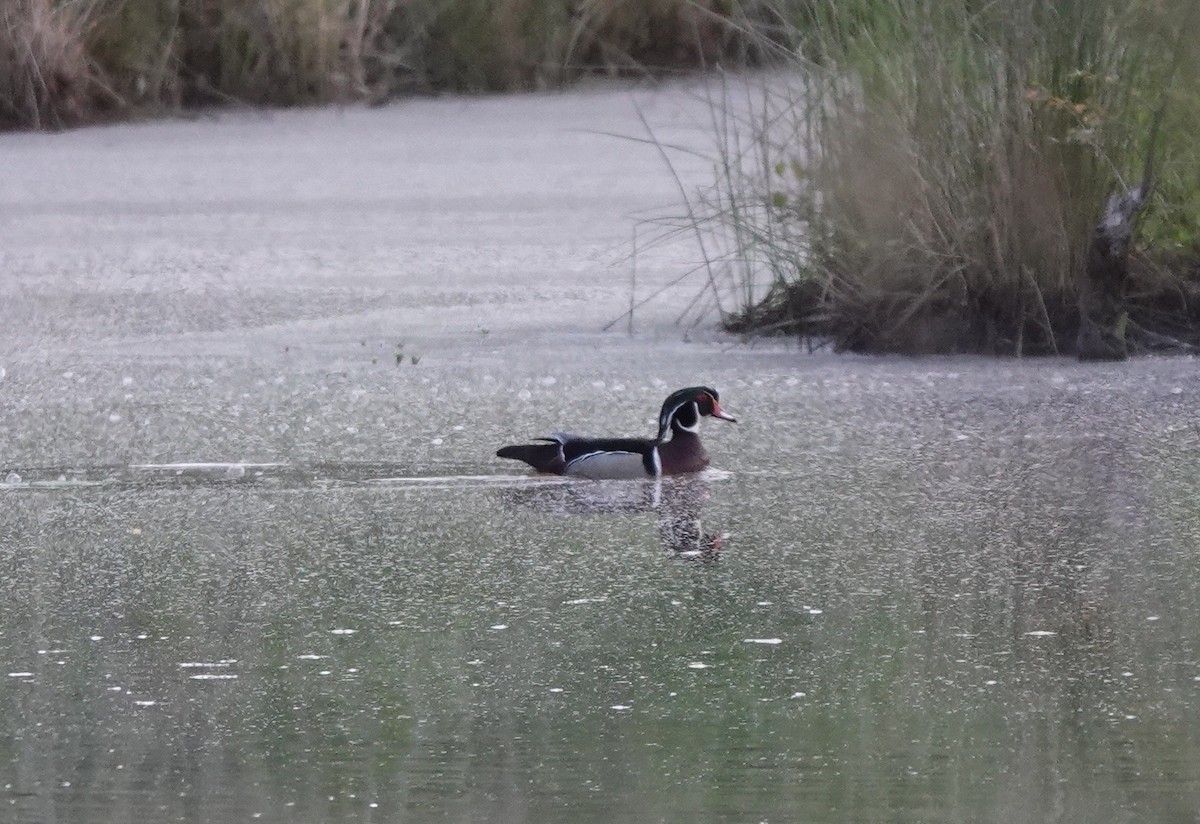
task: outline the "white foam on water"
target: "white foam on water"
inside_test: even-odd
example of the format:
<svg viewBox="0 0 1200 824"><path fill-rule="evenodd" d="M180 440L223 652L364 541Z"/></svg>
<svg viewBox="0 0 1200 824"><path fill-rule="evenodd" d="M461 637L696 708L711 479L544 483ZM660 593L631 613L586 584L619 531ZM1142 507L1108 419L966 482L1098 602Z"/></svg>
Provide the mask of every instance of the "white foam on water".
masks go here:
<svg viewBox="0 0 1200 824"><path fill-rule="evenodd" d="M184 662L177 664L181 668L220 668L227 667L235 661L224 661L212 662Z"/></svg>
<svg viewBox="0 0 1200 824"><path fill-rule="evenodd" d="M130 464L128 468L134 470L164 470L187 471L243 469L256 469L285 467L289 464L279 462L261 463L227 462L180 462L176 463L162 463Z"/></svg>
<svg viewBox="0 0 1200 824"><path fill-rule="evenodd" d="M552 476L527 475L460 475L438 476L402 476L371 478L366 479L365 483L393 486L409 486L436 489L448 489L468 487L513 486L540 485L557 485L571 483L579 483L577 479Z"/></svg>

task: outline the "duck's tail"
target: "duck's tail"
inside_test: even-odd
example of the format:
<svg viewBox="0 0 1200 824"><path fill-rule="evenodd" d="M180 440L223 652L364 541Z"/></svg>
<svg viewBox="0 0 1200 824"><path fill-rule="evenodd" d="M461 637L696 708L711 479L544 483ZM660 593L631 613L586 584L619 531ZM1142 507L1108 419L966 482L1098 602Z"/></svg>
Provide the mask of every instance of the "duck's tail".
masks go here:
<svg viewBox="0 0 1200 824"><path fill-rule="evenodd" d="M539 472L555 474L561 474L565 467L560 444L556 442L549 443L508 445L495 452L498 457L523 461Z"/></svg>

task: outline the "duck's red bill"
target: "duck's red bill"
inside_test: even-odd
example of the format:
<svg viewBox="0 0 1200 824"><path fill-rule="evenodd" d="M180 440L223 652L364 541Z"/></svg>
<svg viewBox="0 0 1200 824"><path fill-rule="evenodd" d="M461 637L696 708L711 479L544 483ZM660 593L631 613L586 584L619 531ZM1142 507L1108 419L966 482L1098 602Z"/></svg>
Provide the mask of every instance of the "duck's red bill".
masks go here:
<svg viewBox="0 0 1200 824"><path fill-rule="evenodd" d="M724 420L735 423L737 422L736 418L725 412L720 406L718 402L714 400L713 403L712 416Z"/></svg>

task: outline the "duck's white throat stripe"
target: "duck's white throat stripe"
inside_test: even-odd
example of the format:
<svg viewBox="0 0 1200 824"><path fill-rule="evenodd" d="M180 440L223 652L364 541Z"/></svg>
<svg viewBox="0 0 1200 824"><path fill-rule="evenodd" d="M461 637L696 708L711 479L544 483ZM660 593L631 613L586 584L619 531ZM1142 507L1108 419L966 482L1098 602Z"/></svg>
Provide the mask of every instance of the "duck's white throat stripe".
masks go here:
<svg viewBox="0 0 1200 824"><path fill-rule="evenodd" d="M672 410L671 417L675 417L681 409L683 409L688 403L692 404L693 423L689 426L684 424L676 418L675 423L678 428L684 431L695 433L699 431L700 421L701 417L699 412L698 405L693 401L688 401Z"/></svg>

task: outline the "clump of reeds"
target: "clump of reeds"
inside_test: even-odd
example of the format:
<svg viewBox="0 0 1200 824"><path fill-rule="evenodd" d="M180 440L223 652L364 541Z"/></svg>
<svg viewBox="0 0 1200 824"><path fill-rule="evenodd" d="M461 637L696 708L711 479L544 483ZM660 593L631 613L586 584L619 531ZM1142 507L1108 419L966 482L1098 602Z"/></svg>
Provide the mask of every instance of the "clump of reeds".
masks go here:
<svg viewBox="0 0 1200 824"><path fill-rule="evenodd" d="M763 80L750 96L728 94L719 106L722 180L697 209L701 226L712 231L711 249L723 241L739 304L726 323L737 331L777 329L832 341L839 348L879 351L1057 352L1069 347L1076 330L1075 290L1091 232L1109 194L1140 182L1154 112L1166 105L1158 147L1158 194L1146 228L1164 245L1194 244L1199 179L1200 141L1195 96L1200 83L1196 38L1178 36L1189 14L1190 0L1019 0L984 4L961 0L833 0L806 5L800 49L785 60L793 72ZM1170 286L1186 304L1183 286Z"/></svg>

